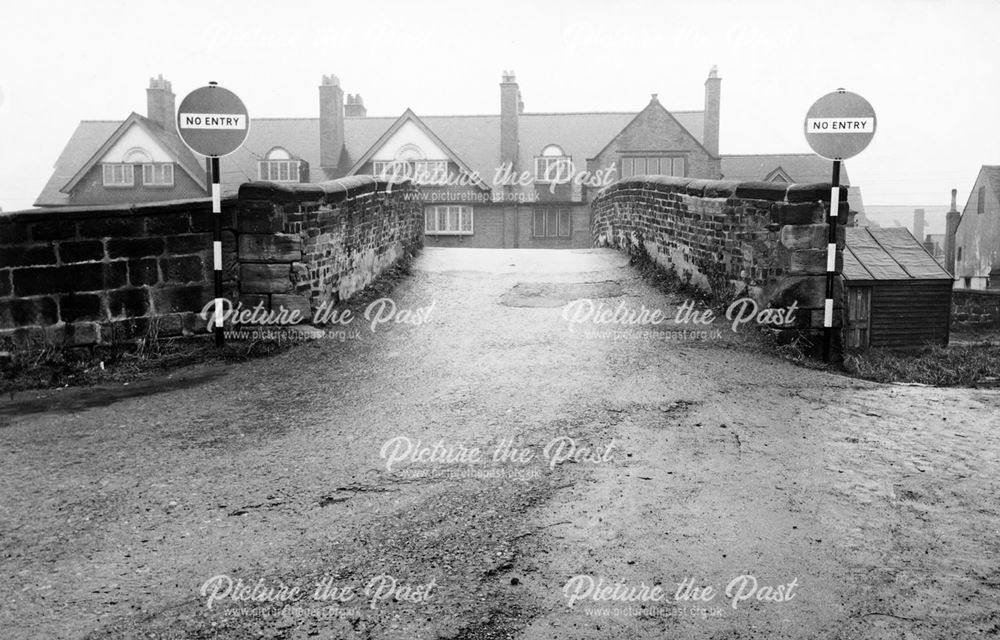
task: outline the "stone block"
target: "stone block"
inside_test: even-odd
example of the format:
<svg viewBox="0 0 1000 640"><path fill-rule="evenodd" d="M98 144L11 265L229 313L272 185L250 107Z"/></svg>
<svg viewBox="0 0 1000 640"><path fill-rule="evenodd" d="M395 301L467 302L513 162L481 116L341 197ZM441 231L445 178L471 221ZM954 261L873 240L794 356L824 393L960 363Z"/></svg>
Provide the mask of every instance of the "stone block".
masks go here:
<svg viewBox="0 0 1000 640"><path fill-rule="evenodd" d="M257 263L240 263L240 288L243 293L293 293L293 286L290 265L286 263L273 264Z"/></svg>
<svg viewBox="0 0 1000 640"><path fill-rule="evenodd" d="M144 218L132 214L118 216L112 216L82 220L78 224L80 238L103 238L107 237L122 238L136 237L145 233L144 226Z"/></svg>
<svg viewBox="0 0 1000 640"><path fill-rule="evenodd" d="M167 243L167 253L172 255L211 252L213 249L212 233L196 233L171 236L166 239Z"/></svg>
<svg viewBox="0 0 1000 640"><path fill-rule="evenodd" d="M56 265L56 257L54 247L50 242L45 244L23 245L8 246L0 249L0 267L13 267L39 265Z"/></svg>
<svg viewBox="0 0 1000 640"><path fill-rule="evenodd" d="M198 334L207 332L208 318L203 316L199 313L186 313L181 315L182 321L182 331L184 335Z"/></svg>
<svg viewBox="0 0 1000 640"><path fill-rule="evenodd" d="M295 262L302 259L302 239L298 235L278 233L274 234L254 234L244 233L239 236L239 255L242 260L251 260L257 262Z"/></svg>
<svg viewBox="0 0 1000 640"><path fill-rule="evenodd" d="M787 192L787 201L791 203L829 201L831 192L832 183L802 183L789 186Z"/></svg>
<svg viewBox="0 0 1000 640"><path fill-rule="evenodd" d="M823 308L826 296L826 275L802 275L800 276L791 276L781 279L776 285L769 287L764 293L764 298L770 306L789 307L794 301L799 309L816 308ZM843 300L843 291L842 278L837 277L834 284L834 301Z"/></svg>
<svg viewBox="0 0 1000 640"><path fill-rule="evenodd" d="M133 258L156 256L163 253L165 245L164 240L159 237L150 237L146 238L112 238L107 241L107 253L110 258L128 257Z"/></svg>
<svg viewBox="0 0 1000 640"><path fill-rule="evenodd" d="M45 326L58 323L58 306L53 298L46 296L42 297L17 298L0 300L0 326L7 328L30 326Z"/></svg>
<svg viewBox="0 0 1000 640"><path fill-rule="evenodd" d="M103 264L103 289L115 289L127 285L128 280L127 265L127 261L120 260Z"/></svg>
<svg viewBox="0 0 1000 640"><path fill-rule="evenodd" d="M160 270L163 276L164 282L173 283L181 283L202 282L207 279L201 256L194 255L160 259Z"/></svg>
<svg viewBox="0 0 1000 640"><path fill-rule="evenodd" d="M214 286L207 284L198 285L176 285L160 287L152 290L153 296L153 307L156 313L161 315L172 313L191 312L200 313L205 306L214 299Z"/></svg>
<svg viewBox="0 0 1000 640"><path fill-rule="evenodd" d="M784 183L762 182L752 182L742 182L736 188L734 194L735 198L775 201L784 201L789 184Z"/></svg>
<svg viewBox="0 0 1000 640"><path fill-rule="evenodd" d="M160 276L157 258L146 258L142 259L128 260L129 283L134 286L151 286L160 282Z"/></svg>
<svg viewBox="0 0 1000 640"><path fill-rule="evenodd" d="M799 249L791 252L788 273L790 275L815 275L826 274L827 264L827 249ZM838 250L835 268L839 274L843 268L843 252Z"/></svg>
<svg viewBox="0 0 1000 640"><path fill-rule="evenodd" d="M146 288L128 288L108 292L107 297L108 310L112 318L128 318L146 316L150 310L150 302L149 293Z"/></svg>
<svg viewBox="0 0 1000 640"><path fill-rule="evenodd" d="M99 339L101 343L112 344L133 341L148 335L149 327L149 319L141 317L118 320L101 325Z"/></svg>
<svg viewBox="0 0 1000 640"><path fill-rule="evenodd" d="M309 322L312 318L312 312L309 298L307 296L291 294L275 294L271 296L271 310L277 312L283 309L290 311L297 310L300 316L303 320Z"/></svg>
<svg viewBox="0 0 1000 640"><path fill-rule="evenodd" d="M12 272L13 278L13 295L24 296L51 293L67 293L77 291L94 291L104 289L104 265L97 263L84 263L84 264L56 267L32 267L16 269Z"/></svg>
<svg viewBox="0 0 1000 640"><path fill-rule="evenodd" d="M30 226L31 239L35 242L54 241L72 239L77 238L77 230L76 223L71 220L46 220L33 223Z"/></svg>
<svg viewBox="0 0 1000 640"><path fill-rule="evenodd" d="M28 241L28 235L27 224L22 222L5 222L0 222L0 244L18 244Z"/></svg>
<svg viewBox="0 0 1000 640"><path fill-rule="evenodd" d="M189 214L185 212L180 212L173 211L160 215L148 216L146 222L146 229L148 234L163 235L187 234L191 228L191 224Z"/></svg>
<svg viewBox="0 0 1000 640"><path fill-rule="evenodd" d="M77 322L79 323L66 324L63 328L63 338L62 343L66 346L74 347L94 345L99 343L100 339L100 327L98 324L89 322Z"/></svg>
<svg viewBox="0 0 1000 640"><path fill-rule="evenodd" d="M64 264L91 261L99 261L103 259L104 255L104 245L102 240L84 240L82 241L66 241L62 242L58 245L59 257Z"/></svg>
<svg viewBox="0 0 1000 640"><path fill-rule="evenodd" d="M237 228L240 233L260 233L264 234L281 232L284 224L284 217L276 207L269 203L254 203L241 204L237 219Z"/></svg>
<svg viewBox="0 0 1000 640"><path fill-rule="evenodd" d="M183 332L183 316L180 314L171 314L151 318L151 332L163 337L169 337L181 335Z"/></svg>
<svg viewBox="0 0 1000 640"><path fill-rule="evenodd" d="M825 224L812 224L810 225L785 225L780 228L780 241L783 246L789 249L812 249L825 248L828 243L829 227Z"/></svg>
<svg viewBox="0 0 1000 640"><path fill-rule="evenodd" d="M816 203L798 203L794 204L776 203L771 207L770 216L772 221L784 225L808 225L825 223L826 209L823 205Z"/></svg>
<svg viewBox="0 0 1000 640"><path fill-rule="evenodd" d="M104 318L100 294L65 294L60 297L59 306L61 319L68 323L80 321L96 321Z"/></svg>

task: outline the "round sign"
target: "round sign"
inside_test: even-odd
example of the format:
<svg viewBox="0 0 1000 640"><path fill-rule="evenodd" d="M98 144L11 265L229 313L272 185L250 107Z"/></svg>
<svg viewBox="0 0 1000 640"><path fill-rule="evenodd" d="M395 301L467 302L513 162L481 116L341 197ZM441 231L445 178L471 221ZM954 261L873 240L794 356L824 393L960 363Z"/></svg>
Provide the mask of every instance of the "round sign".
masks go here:
<svg viewBox="0 0 1000 640"><path fill-rule="evenodd" d="M228 155L240 147L246 139L249 126L249 118L246 108L240 98L230 91L215 84L211 84L192 91L183 100L178 108L177 121L178 131L183 141L194 151L202 155L218 157Z"/></svg>
<svg viewBox="0 0 1000 640"><path fill-rule="evenodd" d="M841 90L822 96L813 104L806 115L804 128L807 141L815 153L829 160L842 160L855 156L867 147L875 133L876 125L876 116L873 108L867 100L859 95Z"/></svg>

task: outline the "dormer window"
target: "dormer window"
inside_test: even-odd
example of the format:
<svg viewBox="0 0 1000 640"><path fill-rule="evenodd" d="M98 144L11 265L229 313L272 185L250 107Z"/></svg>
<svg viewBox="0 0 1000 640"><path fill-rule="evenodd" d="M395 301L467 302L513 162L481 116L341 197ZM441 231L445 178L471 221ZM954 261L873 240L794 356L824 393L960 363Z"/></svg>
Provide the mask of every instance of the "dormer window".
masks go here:
<svg viewBox="0 0 1000 640"><path fill-rule="evenodd" d="M279 182L300 182L300 167L301 161L293 157L284 148L276 147L269 151L263 160L258 162L259 179L264 181Z"/></svg>
<svg viewBox="0 0 1000 640"><path fill-rule="evenodd" d="M563 150L560 146L553 144L545 147L540 156L535 157L535 181L545 183L555 182L562 183L571 179L573 170L572 159Z"/></svg>
<svg viewBox="0 0 1000 640"><path fill-rule="evenodd" d="M134 186L134 176L133 165L122 163L102 163L103 175L103 184L106 187L119 188L130 188Z"/></svg>
<svg viewBox="0 0 1000 640"><path fill-rule="evenodd" d="M686 176L685 158L681 156L623 156L620 161L621 173L621 178L627 178L642 175L662 175L682 177Z"/></svg>
<svg viewBox="0 0 1000 640"><path fill-rule="evenodd" d="M398 150L393 160L381 161L373 161L372 172L374 176L384 179L400 180L408 178L419 184L427 185L440 184L447 184L448 174L448 159L426 159L424 152L420 147L414 144L406 144Z"/></svg>
<svg viewBox="0 0 1000 640"><path fill-rule="evenodd" d="M121 162L108 162L102 163L103 183L104 187L121 188L130 188L135 186L134 171L134 164L152 163L152 158L146 150L140 147L134 147L125 152Z"/></svg>
<svg viewBox="0 0 1000 640"><path fill-rule="evenodd" d="M146 186L155 186L160 187L173 186L174 182L174 178L173 163L150 163L142 165L143 173L143 184Z"/></svg>

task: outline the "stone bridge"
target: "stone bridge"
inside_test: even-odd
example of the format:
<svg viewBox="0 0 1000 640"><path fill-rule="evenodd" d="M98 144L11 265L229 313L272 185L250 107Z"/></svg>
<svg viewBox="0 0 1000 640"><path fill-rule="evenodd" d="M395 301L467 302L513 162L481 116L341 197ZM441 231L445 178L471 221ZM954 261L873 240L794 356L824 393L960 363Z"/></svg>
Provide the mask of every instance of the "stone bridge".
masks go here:
<svg viewBox="0 0 1000 640"><path fill-rule="evenodd" d="M148 337L168 337L204 333L209 319L203 311L213 297L210 202L197 200L137 206L67 208L18 212L0 217L0 339L7 349L52 346L86 347ZM602 191L593 203L592 226L595 245L642 252L692 285L711 290L721 300L752 297L759 305L798 309L788 328L814 335L822 320L826 256L825 214L830 202L828 185L784 185L695 180L647 176L622 181ZM294 313L306 320L355 294L391 264L423 246L423 214L413 185L356 177L319 184L291 185L248 183L223 204L224 295L235 308Z"/></svg>

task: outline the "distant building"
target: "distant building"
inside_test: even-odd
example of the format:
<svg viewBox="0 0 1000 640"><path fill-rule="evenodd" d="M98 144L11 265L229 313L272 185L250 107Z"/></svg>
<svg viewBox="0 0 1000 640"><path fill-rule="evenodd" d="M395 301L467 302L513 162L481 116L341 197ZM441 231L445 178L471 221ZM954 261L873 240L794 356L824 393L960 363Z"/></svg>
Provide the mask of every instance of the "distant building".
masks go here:
<svg viewBox="0 0 1000 640"><path fill-rule="evenodd" d="M955 267L956 287L971 289L1000 289L1000 166L983 165L980 170L957 225L955 236Z"/></svg>
<svg viewBox="0 0 1000 640"><path fill-rule="evenodd" d="M137 203L203 197L208 194L208 175L204 158L195 155L182 141L176 131L175 119L175 99L170 83L161 77L151 79L147 94L147 117L132 112L124 121L82 121L57 160L54 171L34 205L43 207L77 205Z"/></svg>
<svg viewBox="0 0 1000 640"><path fill-rule="evenodd" d="M637 112L527 113L514 73L503 72L498 115L419 115L408 108L397 117L369 117L362 96L344 93L336 76L324 76L319 87L319 118L253 118L245 145L222 161L222 193L234 193L245 181L316 182L357 174L410 177L420 185L425 206L425 243L440 246L572 248L592 246L590 203L600 189L621 178L649 174L697 178L809 183L830 181L830 163L811 154L719 155L721 80L714 66L705 81L704 108L698 111L669 111L655 95ZM180 140L174 124L174 97L168 81L153 78L147 91L148 115L131 114L124 122L82 121L56 164L55 171L35 205L40 206L137 202L207 196L205 158L192 153ZM850 188L851 209L863 212L859 190ZM846 168L842 169L842 184L849 185Z"/></svg>

